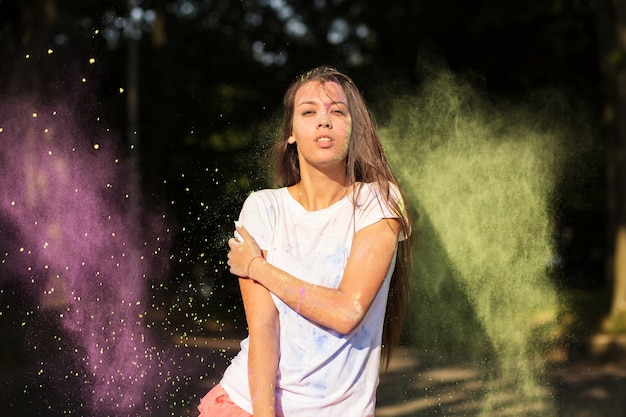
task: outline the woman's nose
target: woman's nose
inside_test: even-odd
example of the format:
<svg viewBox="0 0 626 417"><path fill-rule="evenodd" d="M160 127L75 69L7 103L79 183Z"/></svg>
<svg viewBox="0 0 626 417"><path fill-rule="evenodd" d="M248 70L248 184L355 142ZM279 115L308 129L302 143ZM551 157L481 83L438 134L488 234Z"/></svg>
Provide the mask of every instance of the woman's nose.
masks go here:
<svg viewBox="0 0 626 417"><path fill-rule="evenodd" d="M328 113L325 112L320 115L319 123L319 127L333 128L332 127L332 125L331 120L328 114Z"/></svg>

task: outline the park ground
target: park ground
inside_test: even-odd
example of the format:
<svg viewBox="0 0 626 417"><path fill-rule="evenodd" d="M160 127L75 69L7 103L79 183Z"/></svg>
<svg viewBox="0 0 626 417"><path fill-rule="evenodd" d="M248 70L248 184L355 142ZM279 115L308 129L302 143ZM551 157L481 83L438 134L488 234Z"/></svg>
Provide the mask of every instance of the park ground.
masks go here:
<svg viewBox="0 0 626 417"><path fill-rule="evenodd" d="M489 378L478 368L458 363L439 362L434 366L419 357L411 348L403 347L397 349L387 371L381 375L378 395L376 417L433 417L437 416L458 417L480 416L505 417L547 416L558 417L626 417L626 338L597 335L592 338L587 353L571 360L548 365L544 375L545 381L542 391L533 396L531 400L520 400L523 396L505 382L494 378ZM209 338L187 343L186 349L211 353L237 351L238 339ZM203 378L196 386L200 392L203 387L210 388L216 381ZM491 393L492 405L486 412L484 399L487 392ZM185 415L194 415L194 405L190 403Z"/></svg>
<svg viewBox="0 0 626 417"><path fill-rule="evenodd" d="M528 392L521 392L524 388L489 374L479 366L452 360L431 360L410 347L402 346L396 350L387 370L381 374L377 400L376 417L527 417L626 417L626 337L597 333L586 338L584 347L578 353L547 362L539 384ZM84 411L88 409L75 386L54 375L40 378L43 361L25 362L19 366L7 367L0 372L0 415L4 417L60 416L163 417L197 417L196 407L201 397L217 382L232 356L236 354L245 331L229 329L228 323L220 322L217 330L209 328L203 335L191 336L176 332L157 332L163 359L175 367L159 396L145 395L146 409L121 412L95 413ZM46 352L46 363L51 364L65 361L62 353Z"/></svg>

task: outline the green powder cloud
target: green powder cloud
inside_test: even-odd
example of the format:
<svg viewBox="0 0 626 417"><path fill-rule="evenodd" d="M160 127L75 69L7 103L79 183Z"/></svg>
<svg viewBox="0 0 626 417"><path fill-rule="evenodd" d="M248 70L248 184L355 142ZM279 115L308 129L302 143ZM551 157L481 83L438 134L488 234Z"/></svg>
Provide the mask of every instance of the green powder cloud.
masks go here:
<svg viewBox="0 0 626 417"><path fill-rule="evenodd" d="M523 415L551 416L554 412L546 393L543 373L545 356L551 345L563 301L548 273L554 255L553 202L564 164L588 144L589 130L574 116L568 101L555 92L533 95L523 103L495 101L452 72L441 67L424 68L424 79L419 90L393 99L381 133L388 157L415 212L413 296L405 330L407 342L432 361L464 361L480 367L484 375L501 381L499 390L485 390L480 407L480 415L492 415L504 388L515 395L514 407Z"/></svg>

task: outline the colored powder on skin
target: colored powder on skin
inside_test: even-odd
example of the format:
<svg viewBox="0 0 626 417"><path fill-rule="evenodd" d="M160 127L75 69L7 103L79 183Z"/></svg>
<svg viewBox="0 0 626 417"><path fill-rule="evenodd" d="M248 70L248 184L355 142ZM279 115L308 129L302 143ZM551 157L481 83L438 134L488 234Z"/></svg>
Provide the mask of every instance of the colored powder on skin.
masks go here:
<svg viewBox="0 0 626 417"><path fill-rule="evenodd" d="M543 98L537 94L527 103L496 103L446 68L425 68L423 83L415 93L393 98L388 120L380 131L391 164L416 215L413 229L414 249L414 270L412 278L412 299L405 327L408 341L427 362L460 362L479 370L477 380L482 388L471 397L475 415L555 416L556 412L544 373L547 355L553 345L564 301L548 274L554 254L553 201L563 164L590 144L590 128L571 114L572 108L556 94Z"/></svg>
<svg viewBox="0 0 626 417"><path fill-rule="evenodd" d="M347 131L346 138L344 142L344 148L342 153L341 156L343 158L347 157L348 152L349 150L350 142L352 138L352 122L350 119L350 125Z"/></svg>
<svg viewBox="0 0 626 417"><path fill-rule="evenodd" d="M77 411L91 415L148 415L151 408L156 406L171 372L144 323L149 301L147 296L148 282L165 273L169 238L163 214L152 213L133 206L140 198L129 185L129 166L118 154L111 137L97 127L85 131L74 117L76 109L69 105L46 105L34 99L4 97L0 117L0 223L2 239L2 298L16 293L27 294L33 309L23 323L33 336L28 342L32 350L50 358L40 362L40 374L47 375L54 389L66 390L67 402L74 402ZM58 351L47 352L45 337L37 334L37 328L56 333L54 339L60 341ZM30 394L33 402L42 401L40 390L32 388ZM65 411L71 413L73 408L67 405Z"/></svg>

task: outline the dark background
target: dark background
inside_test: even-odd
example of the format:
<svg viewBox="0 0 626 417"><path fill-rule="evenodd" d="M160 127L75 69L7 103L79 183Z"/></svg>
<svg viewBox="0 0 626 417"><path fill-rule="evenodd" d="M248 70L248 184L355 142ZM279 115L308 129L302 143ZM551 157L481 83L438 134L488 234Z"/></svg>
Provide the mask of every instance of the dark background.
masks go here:
<svg viewBox="0 0 626 417"><path fill-rule="evenodd" d="M138 21L129 18L129 3L117 1L4 1L0 1L0 43L2 55L0 90L6 95L35 91L41 101L56 102L79 84L80 77L87 76L89 96L81 100L87 120L94 114L127 145L137 146L142 186L161 200L177 200L175 210L180 223L187 224L198 216L199 201L214 205L198 225L202 234L218 229L248 190L262 186L266 176L256 164L256 155L265 150L271 134L262 125L273 120L286 87L296 75L313 66L327 64L348 72L361 88L383 124L385 102L376 99L381 86L419 86L423 61L436 55L454 72L465 74L482 90L493 97L512 99L551 87L583 106L597 130L598 148L607 148L602 132L605 95L599 69L598 18L594 1L540 1L526 2L480 1L471 5L455 1L388 1L383 3L338 1L290 2L281 9L269 5L287 2L251 1L137 1ZM586 176L566 185L567 195L561 211L565 222L589 239L602 235L602 214L605 210L603 155L598 155L596 171L585 171ZM202 192L223 196L225 191L234 191L237 196L230 207L222 207L224 197L203 199ZM602 271L592 271L580 284L584 286L603 286ZM568 261L584 263L586 249L581 248ZM218 184L207 188L208 174L224 179ZM196 253L185 253L186 262L195 264ZM195 194L185 193L186 182L192 182ZM136 101L128 100L130 90L139 92ZM235 187L225 189L232 179L240 180ZM136 61L129 59L135 42ZM581 237L580 245L594 245Z"/></svg>

